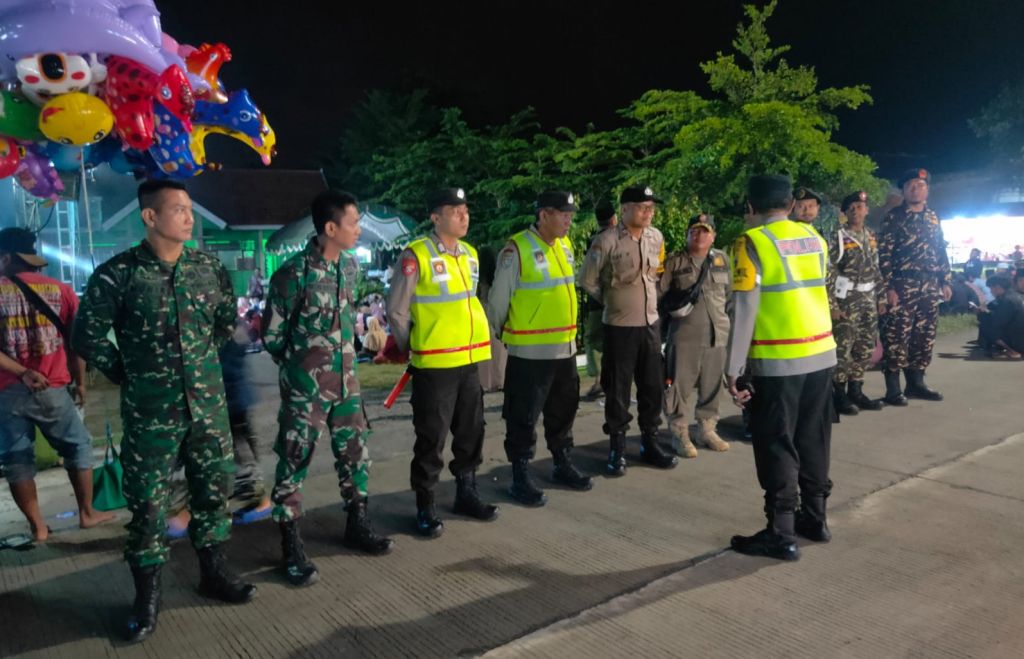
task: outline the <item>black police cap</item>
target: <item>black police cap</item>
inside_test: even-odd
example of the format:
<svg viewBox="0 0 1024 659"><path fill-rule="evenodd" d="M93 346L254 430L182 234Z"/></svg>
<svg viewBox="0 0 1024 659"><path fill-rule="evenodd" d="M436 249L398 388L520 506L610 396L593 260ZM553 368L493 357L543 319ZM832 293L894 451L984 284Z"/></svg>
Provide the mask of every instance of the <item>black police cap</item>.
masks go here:
<svg viewBox="0 0 1024 659"><path fill-rule="evenodd" d="M841 211L844 212L854 203L859 202L868 202L868 194L862 190L853 193L847 196L842 200L841 207Z"/></svg>
<svg viewBox="0 0 1024 659"><path fill-rule="evenodd" d="M804 186L800 186L795 189L793 193L794 199L798 200L815 199L819 204L823 203L823 199L821 195L812 189Z"/></svg>
<svg viewBox="0 0 1024 659"><path fill-rule="evenodd" d="M427 209L431 212L442 206L450 205L454 206L467 204L466 194L463 188L444 188L433 192L427 198Z"/></svg>
<svg viewBox="0 0 1024 659"><path fill-rule="evenodd" d="M908 182L912 180L919 179L923 180L927 183L930 183L930 174L926 169L920 168L906 170L898 179L897 187L901 188Z"/></svg>
<svg viewBox="0 0 1024 659"><path fill-rule="evenodd" d="M619 198L620 203L637 203L651 201L657 203L662 203L662 199L658 198L650 187L645 185L634 185L623 190Z"/></svg>
<svg viewBox="0 0 1024 659"><path fill-rule="evenodd" d="M566 212L574 212L579 210L576 204L576 198L572 193L564 191L550 190L539 194L535 202L535 208L538 210L545 208L552 208L559 211Z"/></svg>

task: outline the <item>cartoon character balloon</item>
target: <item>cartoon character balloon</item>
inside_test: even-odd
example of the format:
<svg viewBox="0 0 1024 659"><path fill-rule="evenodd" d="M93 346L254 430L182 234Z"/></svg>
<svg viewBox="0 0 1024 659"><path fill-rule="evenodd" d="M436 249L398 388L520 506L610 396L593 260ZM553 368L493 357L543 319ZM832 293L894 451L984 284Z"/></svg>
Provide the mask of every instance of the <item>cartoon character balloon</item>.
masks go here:
<svg viewBox="0 0 1024 659"><path fill-rule="evenodd" d="M19 185L34 196L56 200L64 189L64 185L49 160L37 154L27 151L21 161L14 175Z"/></svg>
<svg viewBox="0 0 1024 659"><path fill-rule="evenodd" d="M18 145L11 139L0 137L0 179L5 178L15 173L21 161L21 157Z"/></svg>
<svg viewBox="0 0 1024 659"><path fill-rule="evenodd" d="M144 151L154 144L154 99L160 102L191 130L190 115L195 105L191 87L182 69L176 66L169 67L159 76L138 62L123 57L113 56L107 60L108 76L104 94L106 101L114 114L117 133L129 148Z"/></svg>
<svg viewBox="0 0 1024 659"><path fill-rule="evenodd" d="M95 91L95 87L90 87L103 81L106 75L106 67L98 62L94 54L92 67L84 57L59 52L39 54L20 59L16 64L16 70L23 94L37 105L43 105L50 99L58 95L85 90Z"/></svg>
<svg viewBox="0 0 1024 659"><path fill-rule="evenodd" d="M75 92L54 97L44 105L40 114L39 128L48 139L66 145L85 145L100 141L110 133L113 127L114 118L110 110L102 100L81 92Z"/></svg>

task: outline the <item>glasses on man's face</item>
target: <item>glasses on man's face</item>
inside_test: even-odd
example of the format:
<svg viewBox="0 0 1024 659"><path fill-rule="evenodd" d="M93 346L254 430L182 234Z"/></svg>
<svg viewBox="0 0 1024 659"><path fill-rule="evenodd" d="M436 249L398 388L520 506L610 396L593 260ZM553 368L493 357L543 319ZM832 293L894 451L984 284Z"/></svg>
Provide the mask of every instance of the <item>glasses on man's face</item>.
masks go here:
<svg viewBox="0 0 1024 659"><path fill-rule="evenodd" d="M635 203L634 206L635 212L642 214L654 214L656 209L653 202L647 202L643 203Z"/></svg>

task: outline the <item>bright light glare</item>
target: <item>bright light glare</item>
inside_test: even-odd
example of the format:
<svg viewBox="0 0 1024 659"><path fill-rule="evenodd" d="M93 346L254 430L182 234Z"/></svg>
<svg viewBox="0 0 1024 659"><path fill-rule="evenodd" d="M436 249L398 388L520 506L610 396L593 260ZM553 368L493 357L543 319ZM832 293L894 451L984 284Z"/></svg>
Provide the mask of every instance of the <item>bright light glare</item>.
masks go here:
<svg viewBox="0 0 1024 659"><path fill-rule="evenodd" d="M971 249L976 248L993 259L1006 259L1014 250L1016 245L1024 245L1024 216L993 215L972 218L956 217L941 222L944 236L948 244L947 251L951 263L962 263L967 260Z"/></svg>

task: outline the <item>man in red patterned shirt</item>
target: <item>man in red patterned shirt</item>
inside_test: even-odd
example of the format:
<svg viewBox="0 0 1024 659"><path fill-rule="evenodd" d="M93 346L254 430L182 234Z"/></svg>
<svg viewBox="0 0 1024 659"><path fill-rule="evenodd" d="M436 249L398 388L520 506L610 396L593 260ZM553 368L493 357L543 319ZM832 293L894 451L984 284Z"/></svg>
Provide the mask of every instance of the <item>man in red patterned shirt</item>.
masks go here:
<svg viewBox="0 0 1024 659"><path fill-rule="evenodd" d="M114 514L95 511L92 506L93 484L91 439L75 406L84 404L84 362L68 354L64 343L78 306L78 299L70 286L38 273L47 263L34 249L35 235L21 227L0 230L0 457L14 500L28 521L35 541L47 540L48 529L40 512L34 480L35 472L34 442L36 427L62 458L77 499L80 527L87 528L114 518ZM73 379L78 385L76 402L67 388ZM60 327L48 317L59 321Z"/></svg>

